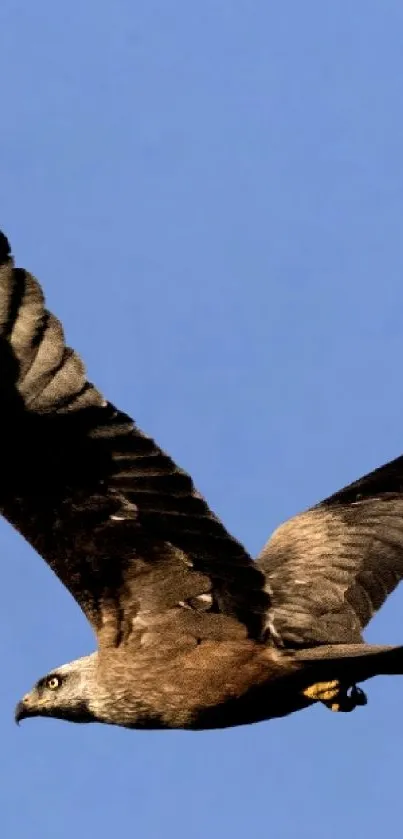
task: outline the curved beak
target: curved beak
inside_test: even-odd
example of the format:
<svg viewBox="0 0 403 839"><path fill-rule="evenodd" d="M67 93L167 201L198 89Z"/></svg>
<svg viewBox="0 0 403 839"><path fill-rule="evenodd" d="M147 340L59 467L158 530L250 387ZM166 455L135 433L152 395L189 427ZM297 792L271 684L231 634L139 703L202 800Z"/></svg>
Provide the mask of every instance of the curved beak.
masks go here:
<svg viewBox="0 0 403 839"><path fill-rule="evenodd" d="M18 703L15 709L15 722L19 725L20 721L26 718L31 716L35 716L37 712L31 704L29 699L29 695L27 695Z"/></svg>

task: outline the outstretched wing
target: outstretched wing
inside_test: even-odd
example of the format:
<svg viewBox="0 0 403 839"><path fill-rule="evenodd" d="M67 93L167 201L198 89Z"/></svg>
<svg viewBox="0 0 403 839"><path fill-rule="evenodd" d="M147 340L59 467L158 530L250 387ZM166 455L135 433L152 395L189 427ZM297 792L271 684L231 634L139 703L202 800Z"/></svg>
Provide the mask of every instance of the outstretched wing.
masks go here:
<svg viewBox="0 0 403 839"><path fill-rule="evenodd" d="M358 643L362 641L362 630L403 577L403 457L399 457L341 490L311 509L291 519L276 530L260 555L258 564L266 576L266 583L271 600L267 626L276 642L291 647L309 646L319 644Z"/></svg>
<svg viewBox="0 0 403 839"><path fill-rule="evenodd" d="M0 233L0 511L39 552L76 599L98 633L108 629L110 643L118 643L131 629L135 616L141 614L140 624L158 620L166 611L179 608L184 632L193 612L199 615L197 625L201 634L240 632L260 636L268 603L263 576L241 545L226 531L194 487L190 477L140 431L129 417L116 409L87 381L83 364L75 352L66 347L60 322L45 309L43 296L37 281L26 271L14 268L7 239Z"/></svg>

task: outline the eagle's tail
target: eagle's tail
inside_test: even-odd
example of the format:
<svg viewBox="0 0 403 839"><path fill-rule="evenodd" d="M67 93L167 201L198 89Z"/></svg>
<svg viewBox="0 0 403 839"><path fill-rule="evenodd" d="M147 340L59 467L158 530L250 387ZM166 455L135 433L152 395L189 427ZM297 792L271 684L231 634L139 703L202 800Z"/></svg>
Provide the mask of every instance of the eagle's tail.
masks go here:
<svg viewBox="0 0 403 839"><path fill-rule="evenodd" d="M307 665L311 665L315 672L315 679L337 679L354 683L363 681L376 675L403 675L403 646L391 646L360 644L340 644L322 646L296 651L294 654L298 661Z"/></svg>

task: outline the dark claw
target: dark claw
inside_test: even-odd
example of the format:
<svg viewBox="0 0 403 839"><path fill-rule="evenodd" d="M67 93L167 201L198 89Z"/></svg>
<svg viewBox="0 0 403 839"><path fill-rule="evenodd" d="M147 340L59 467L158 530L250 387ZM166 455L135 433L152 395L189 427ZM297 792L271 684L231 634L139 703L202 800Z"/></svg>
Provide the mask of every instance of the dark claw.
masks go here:
<svg viewBox="0 0 403 839"><path fill-rule="evenodd" d="M351 686L351 687L340 693L338 699L339 711L344 712L350 712L359 706L365 706L367 703L367 697L363 690L354 685Z"/></svg>
<svg viewBox="0 0 403 839"><path fill-rule="evenodd" d="M359 688L355 685L352 685L350 692L350 699L355 703L355 707L358 706L365 706L367 703L367 697L363 690Z"/></svg>

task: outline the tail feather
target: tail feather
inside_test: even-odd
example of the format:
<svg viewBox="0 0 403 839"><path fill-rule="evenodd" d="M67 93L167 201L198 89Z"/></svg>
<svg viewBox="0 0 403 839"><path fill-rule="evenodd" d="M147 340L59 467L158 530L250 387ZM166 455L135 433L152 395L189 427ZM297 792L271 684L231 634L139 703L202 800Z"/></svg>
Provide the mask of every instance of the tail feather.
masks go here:
<svg viewBox="0 0 403 839"><path fill-rule="evenodd" d="M330 678L349 679L353 682L360 682L377 675L403 675L403 646L392 646L357 644L341 644L321 646L296 651L294 655L299 662L315 667L315 678Z"/></svg>

